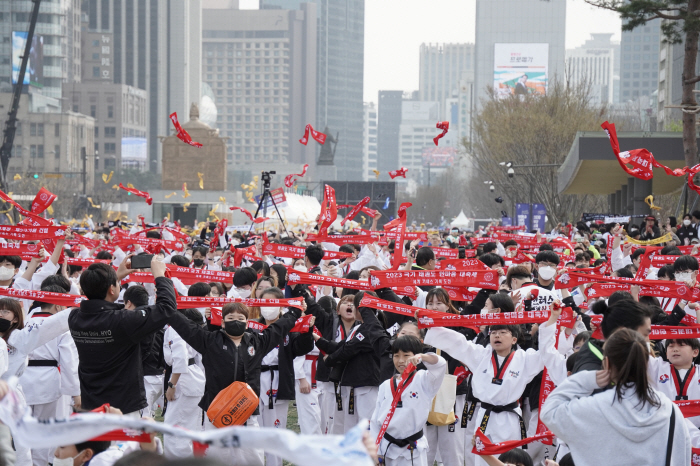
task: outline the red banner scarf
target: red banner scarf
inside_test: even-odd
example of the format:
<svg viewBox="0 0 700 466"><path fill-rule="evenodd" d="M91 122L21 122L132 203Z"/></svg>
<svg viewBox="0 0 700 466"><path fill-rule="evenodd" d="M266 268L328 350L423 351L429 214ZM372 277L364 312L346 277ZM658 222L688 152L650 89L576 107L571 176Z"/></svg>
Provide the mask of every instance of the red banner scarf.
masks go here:
<svg viewBox="0 0 700 466"><path fill-rule="evenodd" d="M391 179L393 179L397 177L401 177L406 178L406 174L408 170L407 168L403 167L401 167L401 168L397 170L393 170L388 172Z"/></svg>
<svg viewBox="0 0 700 466"><path fill-rule="evenodd" d="M109 264L111 260L92 259L72 258L68 257L64 259L68 265L71 265L83 267L88 267L95 263L102 263Z"/></svg>
<svg viewBox="0 0 700 466"><path fill-rule="evenodd" d="M372 270L370 273L370 283L374 289L396 286L412 285L419 286L428 286L433 285L438 286L445 285L467 287L475 287L489 289L498 289L499 283L499 276L496 271L456 270L422 270L400 271L378 271Z"/></svg>
<svg viewBox="0 0 700 466"><path fill-rule="evenodd" d="M28 219L32 220L32 226L48 226L52 224L51 222L43 218L38 216L34 213L25 209L19 204L10 198L7 194L0 190L0 199L14 206L17 210L20 215L24 216Z"/></svg>
<svg viewBox="0 0 700 466"><path fill-rule="evenodd" d="M231 249L234 255L234 266L239 268L244 257L244 256L249 255L256 254L256 249L255 245L244 248L235 248L232 244ZM257 260L261 258L256 258Z"/></svg>
<svg viewBox="0 0 700 466"><path fill-rule="evenodd" d="M491 231L523 231L527 230L525 225L521 225L519 226L493 226L487 227Z"/></svg>
<svg viewBox="0 0 700 466"><path fill-rule="evenodd" d="M323 242L337 244L368 244L378 242L381 237L377 234L376 236L368 235L331 235L323 237L316 234L309 234L306 239L311 242Z"/></svg>
<svg viewBox="0 0 700 466"><path fill-rule="evenodd" d="M355 206L353 208L345 217L341 222L341 226L344 226L346 222L352 220L361 210L365 206L370 202L370 197L366 196Z"/></svg>
<svg viewBox="0 0 700 466"><path fill-rule="evenodd" d="M251 307L268 307L273 306L303 308L302 298L270 299L231 298L223 297L199 297L181 296L177 298L177 305L178 309L182 309L198 307L210 307L215 306L219 307L229 303L241 303Z"/></svg>
<svg viewBox="0 0 700 466"><path fill-rule="evenodd" d="M362 207L361 212L373 218L376 217L377 211L377 210L366 208L368 207ZM346 204L341 204L343 205L337 205L338 210L339 209L351 209L355 206ZM358 229L360 230L355 230L358 231L363 229Z"/></svg>
<svg viewBox="0 0 700 466"><path fill-rule="evenodd" d="M178 266L174 264L166 264L166 266L171 278L177 278L185 284L191 284L199 282L214 282L233 283L233 279L234 273L222 271L203 269L198 269Z"/></svg>
<svg viewBox="0 0 700 466"><path fill-rule="evenodd" d="M0 296L4 296L12 298L32 300L67 307L72 307L79 306L80 302L87 298L77 295L64 293L48 292L36 290L28 290L12 288L0 288Z"/></svg>
<svg viewBox="0 0 700 466"><path fill-rule="evenodd" d="M40 227L28 226L16 226L0 225L0 237L7 239L29 241L48 239L52 240L64 237L67 226L44 226Z"/></svg>
<svg viewBox="0 0 700 466"><path fill-rule="evenodd" d="M413 205L410 203L402 203L398 211L398 220L395 233L397 234L395 242L395 245L392 263L392 269L397 269L403 261L403 248L406 226L407 209Z"/></svg>
<svg viewBox="0 0 700 466"><path fill-rule="evenodd" d="M679 339L700 338L700 327L669 326L659 326L653 325L649 338L653 340L674 339Z"/></svg>
<svg viewBox="0 0 700 466"><path fill-rule="evenodd" d="M303 137L298 141L303 145L307 145L309 139L309 135L321 145L325 144L327 136L323 133L317 131L313 129L312 125L307 124L305 128L305 132Z"/></svg>
<svg viewBox="0 0 700 466"><path fill-rule="evenodd" d="M464 315L451 314L427 310L420 310L418 313L418 328L443 327L473 327L499 325L515 325L531 323L535 323L539 324L545 322L549 319L549 311L534 311L502 313L494 313L483 315L478 314ZM567 307L563 309L559 318L556 324L572 329L575 322L575 318L572 309Z"/></svg>
<svg viewBox="0 0 700 466"><path fill-rule="evenodd" d="M304 284L308 284L324 286L333 286L356 290L370 291L372 289L368 281L343 278L307 273L288 267L288 284L295 284L299 283Z"/></svg>
<svg viewBox="0 0 700 466"><path fill-rule="evenodd" d="M228 219L223 219L218 222L216 227L212 233L212 237L209 243L209 249L212 254L218 246L219 247L219 242L220 237L225 237L225 230L228 225Z"/></svg>
<svg viewBox="0 0 700 466"><path fill-rule="evenodd" d="M0 247L0 256L18 256L37 257L42 245L40 244L7 243L3 243Z"/></svg>
<svg viewBox="0 0 700 466"><path fill-rule="evenodd" d="M263 245L262 255L272 255L276 257L280 257L301 258L305 257L306 248L302 247L272 243L265 242ZM343 259L352 256L352 254L343 252L324 250L323 260Z"/></svg>
<svg viewBox="0 0 700 466"><path fill-rule="evenodd" d="M262 217L254 218L252 213L246 209L241 207L234 207L230 207L230 211L234 211L238 210L245 214L253 223L258 224L266 221L270 219L266 217Z"/></svg>
<svg viewBox="0 0 700 466"><path fill-rule="evenodd" d="M457 259L459 255L459 249L446 248L436 247L431 247L436 257L442 257L450 259Z"/></svg>
<svg viewBox="0 0 700 466"><path fill-rule="evenodd" d="M444 121L436 123L436 128L442 130L442 133L436 136L433 140L436 146L438 146L438 141L446 135L449 129L449 121Z"/></svg>
<svg viewBox="0 0 700 466"><path fill-rule="evenodd" d="M484 270L489 269L485 264L478 259L445 259L447 260L436 261L436 270Z"/></svg>
<svg viewBox="0 0 700 466"><path fill-rule="evenodd" d="M309 167L308 163L303 166L302 172L299 174L293 174L287 175L284 179L284 184L287 188L291 188L296 180L298 178L302 178L306 173Z"/></svg>
<svg viewBox="0 0 700 466"><path fill-rule="evenodd" d="M379 445L385 434L391 420L395 412L398 403L401 399L402 394L411 382L415 374L416 368L412 363L409 363L404 370L401 376L400 380L396 386L393 380L390 381L392 392L392 397L393 397L390 409L383 422L376 440L376 445Z"/></svg>
<svg viewBox="0 0 700 466"><path fill-rule="evenodd" d="M446 290L452 301L462 301L471 302L476 298L478 291L474 290L474 292L467 287L457 287L443 286L442 288Z"/></svg>
<svg viewBox="0 0 700 466"><path fill-rule="evenodd" d="M182 141L194 147L201 148L203 144L196 142L194 142L189 134L183 129L178 120L177 113L173 112L170 116L170 118L173 123L176 130L176 136Z"/></svg>
<svg viewBox="0 0 700 466"><path fill-rule="evenodd" d="M295 326L288 333L308 333L311 328L310 321L313 316L311 315L306 315L301 317L295 322ZM265 330L269 326L254 320L248 320L248 329L254 329L260 331Z"/></svg>
<svg viewBox="0 0 700 466"><path fill-rule="evenodd" d="M367 307L414 318L416 313L417 312L425 309L416 307L398 303L375 298L365 293L360 303L360 307Z"/></svg>
<svg viewBox="0 0 700 466"><path fill-rule="evenodd" d="M631 278L605 276L596 274L589 274L572 271L569 271L556 277L555 282L555 288L558 289L568 288L594 282L623 283L625 284L655 287L659 285L659 280L629 279ZM677 286L681 285L686 286L680 282L674 282L666 281L669 285L674 284Z"/></svg>
<svg viewBox="0 0 700 466"><path fill-rule="evenodd" d="M184 250L184 246L182 242L173 240L167 240L151 238L146 238L138 236L133 236L127 235L118 230L112 243L116 246L124 248L133 245L139 245L144 248L154 248L152 247L170 249L180 251Z"/></svg>
<svg viewBox="0 0 700 466"><path fill-rule="evenodd" d="M476 443L472 450L472 454L483 455L498 455L532 442L549 439L549 443L545 443L550 445L554 434L548 431L537 435L520 440L511 440L502 442L492 443L484 433L479 429L477 429L476 436L477 436Z"/></svg>
<svg viewBox="0 0 700 466"><path fill-rule="evenodd" d="M134 188L125 187L121 182L118 187L139 197L141 197L145 199L148 205L152 205L152 199L148 192L138 190Z"/></svg>
<svg viewBox="0 0 700 466"><path fill-rule="evenodd" d="M327 236L329 228L336 219L337 217L337 209L335 191L330 185L325 185L324 190L324 196L321 208L319 219L318 237L323 238Z"/></svg>
<svg viewBox="0 0 700 466"><path fill-rule="evenodd" d="M694 417L700 415L700 400L677 400L679 401L674 401L678 406L682 413L684 417Z"/></svg>
<svg viewBox="0 0 700 466"><path fill-rule="evenodd" d="M36 195L31 207L32 213L39 214L45 211L52 203L57 197L57 196L49 191L43 186Z"/></svg>

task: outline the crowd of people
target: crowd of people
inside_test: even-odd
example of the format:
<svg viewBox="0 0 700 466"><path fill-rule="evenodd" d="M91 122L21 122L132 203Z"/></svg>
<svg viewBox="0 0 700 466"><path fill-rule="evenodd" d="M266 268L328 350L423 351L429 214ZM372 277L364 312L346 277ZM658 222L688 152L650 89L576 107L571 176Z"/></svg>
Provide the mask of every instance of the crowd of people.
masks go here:
<svg viewBox="0 0 700 466"><path fill-rule="evenodd" d="M606 223L601 219L558 226L547 234L494 223L471 230L427 231L393 220L383 229L377 214L370 230L290 232L279 227L256 234L229 229L224 222L206 224L192 233L169 221L158 224L109 222L90 229L6 227L0 247L0 401L42 423L92 411L131 419L152 418L194 432L208 433L226 425L285 430L291 405L296 407L301 437L348 435L363 420L369 420L364 453L378 463L389 465L579 465L700 464L693 448L700 448L700 339L697 321L698 230L700 211L681 220L645 217L640 222ZM25 466L164 464L169 460L205 456L230 465L282 465L284 454L240 442L202 444L172 432L135 441L114 437L80 438L74 444L31 447L33 439L19 438L14 420L5 418L0 405L0 462ZM211 415L228 389L238 382L245 391L221 419ZM235 418L250 397L252 391L256 402L242 419Z"/></svg>

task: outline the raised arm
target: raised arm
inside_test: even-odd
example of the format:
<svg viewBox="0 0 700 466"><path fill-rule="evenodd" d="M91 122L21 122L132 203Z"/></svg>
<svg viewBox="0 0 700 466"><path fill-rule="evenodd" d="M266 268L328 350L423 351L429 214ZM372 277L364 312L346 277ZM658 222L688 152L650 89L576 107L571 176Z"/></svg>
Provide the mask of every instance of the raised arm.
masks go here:
<svg viewBox="0 0 700 466"><path fill-rule="evenodd" d="M486 348L468 341L462 334L447 328L436 327L430 329L427 333L424 343L435 348L448 352L450 356L460 361L468 367L472 369L476 368L480 362L484 357L490 357L491 353L490 347Z"/></svg>

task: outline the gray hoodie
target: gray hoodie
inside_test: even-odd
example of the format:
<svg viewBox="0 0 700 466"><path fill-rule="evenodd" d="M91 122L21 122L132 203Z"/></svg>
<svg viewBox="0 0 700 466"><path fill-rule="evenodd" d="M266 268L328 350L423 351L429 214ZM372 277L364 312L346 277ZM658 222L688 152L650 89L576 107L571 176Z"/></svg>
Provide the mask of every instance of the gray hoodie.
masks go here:
<svg viewBox="0 0 700 466"><path fill-rule="evenodd" d="M592 392L599 388L596 382L596 371L582 371L571 376L550 394L540 412L541 420L555 435L568 444L576 466L597 466L611 464L618 466L664 466L665 462L671 410L675 410L675 427L671 462L671 466L686 466L691 464L691 442L689 432L680 409L662 393L654 391L662 405L657 408L645 403L643 407L633 390L627 389L623 394L622 402L617 400L615 390L607 390L591 397Z"/></svg>

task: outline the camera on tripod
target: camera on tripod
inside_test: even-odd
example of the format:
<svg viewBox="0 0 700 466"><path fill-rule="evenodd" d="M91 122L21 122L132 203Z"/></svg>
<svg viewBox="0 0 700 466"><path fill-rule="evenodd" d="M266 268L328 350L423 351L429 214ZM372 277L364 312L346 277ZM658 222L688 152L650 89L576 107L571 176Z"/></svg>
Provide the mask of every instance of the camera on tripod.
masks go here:
<svg viewBox="0 0 700 466"><path fill-rule="evenodd" d="M271 184L271 175L276 174L276 171L263 171L262 173L262 177L263 185L265 189L269 189Z"/></svg>

